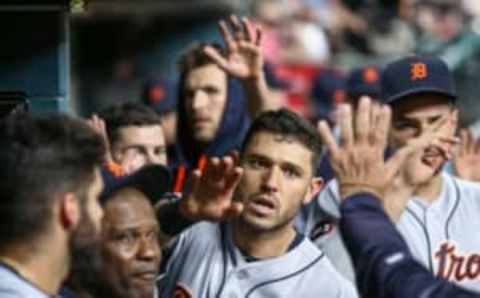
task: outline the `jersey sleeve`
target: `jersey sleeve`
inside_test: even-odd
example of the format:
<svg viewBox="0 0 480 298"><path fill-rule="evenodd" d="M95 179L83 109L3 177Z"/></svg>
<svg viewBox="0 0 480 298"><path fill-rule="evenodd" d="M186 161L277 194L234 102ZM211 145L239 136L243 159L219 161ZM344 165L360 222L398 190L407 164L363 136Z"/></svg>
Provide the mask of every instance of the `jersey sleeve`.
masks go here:
<svg viewBox="0 0 480 298"><path fill-rule="evenodd" d="M348 249L352 257L356 269L358 289L362 297L379 298L400 298L407 297L417 298L480 297L480 295L469 292L443 280L437 279L426 269L413 259L405 242L383 210L381 204L374 196L367 194L359 194L346 199L342 206L342 218L340 226Z"/></svg>

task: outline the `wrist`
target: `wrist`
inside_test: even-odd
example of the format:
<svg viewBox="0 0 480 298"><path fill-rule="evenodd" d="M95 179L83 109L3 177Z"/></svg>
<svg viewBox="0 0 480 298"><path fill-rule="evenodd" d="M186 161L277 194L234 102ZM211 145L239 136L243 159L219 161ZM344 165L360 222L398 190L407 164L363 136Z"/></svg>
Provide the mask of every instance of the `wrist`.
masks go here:
<svg viewBox="0 0 480 298"><path fill-rule="evenodd" d="M242 80L243 84L250 86L256 86L260 85L264 83L266 84L265 74L264 74L263 70L259 69L261 70L254 71L251 75L247 77Z"/></svg>
<svg viewBox="0 0 480 298"><path fill-rule="evenodd" d="M197 213L199 213L194 210L197 209L193 207L188 197L185 197L185 199L180 200L177 205L178 214L185 219L194 222L198 221L198 218Z"/></svg>
<svg viewBox="0 0 480 298"><path fill-rule="evenodd" d="M374 187L368 185L352 184L340 184L340 188L339 186L340 193L342 200L345 200L346 198L360 194L370 194L376 197L381 200L384 196L384 192Z"/></svg>

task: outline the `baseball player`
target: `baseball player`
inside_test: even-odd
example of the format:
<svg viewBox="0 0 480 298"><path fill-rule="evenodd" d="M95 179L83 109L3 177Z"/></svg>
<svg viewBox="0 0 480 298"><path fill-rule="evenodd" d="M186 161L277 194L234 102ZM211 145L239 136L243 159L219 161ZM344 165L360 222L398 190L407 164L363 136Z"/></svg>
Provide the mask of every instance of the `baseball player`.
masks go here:
<svg viewBox="0 0 480 298"><path fill-rule="evenodd" d="M414 141L440 123L444 122L441 132L448 140L440 146L431 146L419 154L414 154L407 160L399 173L392 195L395 199L385 208L405 239L414 257L436 276L452 281L472 290L480 291L480 239L477 228L480 223L480 200L480 185L456 178L442 171L442 166L450 156L457 119L457 111L454 105L456 97L451 75L446 65L440 59L413 56L388 64L382 76L382 100L393 108L392 126L389 133L389 148L394 151ZM314 229L316 223L323 220L322 213L334 218L339 218L338 205L339 200L337 183L334 179L317 198L316 210L312 211L307 226L307 233ZM337 253L344 257L343 243L337 243L337 248L328 250L332 259ZM352 268L340 268L346 276L353 276ZM410 188L414 189L413 194L409 193Z"/></svg>
<svg viewBox="0 0 480 298"><path fill-rule="evenodd" d="M326 143L339 185L342 200L341 207L342 218L340 224L341 232L354 263L358 275L357 284L362 297L375 298L440 298L447 297L466 298L480 297L480 294L471 292L443 280L436 278L421 265L413 259L405 242L383 210L383 206L389 204L386 200L385 191L395 179L395 174L407 157L407 153L425 149L435 138L435 134L425 135L422 142L404 147L385 161L384 154L390 122L391 112L387 106L372 105L369 98L364 98L360 109L354 120L350 107L344 106L340 108L343 117L341 121L343 143L336 144L332 132L324 122L319 124L319 131Z"/></svg>
<svg viewBox="0 0 480 298"><path fill-rule="evenodd" d="M195 171L191 193L176 205L176 212L167 216L165 212L159 212L161 227L167 218L188 219L192 222L208 220L194 225L178 236L166 267L166 273L159 283L161 297L243 297L247 298L266 297L357 297L355 287L335 270L323 253L309 240L294 229L293 221L301 205L307 203L322 185L321 179L315 178L313 174L320 150L318 134L312 126L293 112L283 109L262 114L253 122L244 142L240 158L240 167L236 166L232 157L212 158L204 172Z"/></svg>

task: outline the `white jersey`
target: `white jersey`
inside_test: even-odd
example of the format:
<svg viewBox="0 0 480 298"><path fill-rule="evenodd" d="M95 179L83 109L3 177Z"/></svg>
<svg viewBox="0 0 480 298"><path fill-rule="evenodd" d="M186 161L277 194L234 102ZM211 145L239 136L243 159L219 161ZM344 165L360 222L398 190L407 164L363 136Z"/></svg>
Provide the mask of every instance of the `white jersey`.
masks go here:
<svg viewBox="0 0 480 298"><path fill-rule="evenodd" d="M241 252L233 243L229 225L208 223L204 222L195 225L180 235L164 276L159 282L160 288L160 297L233 298L287 297L318 298L343 298L358 297L354 286L337 272L322 252L306 238L284 255L270 259L247 262Z"/></svg>
<svg viewBox="0 0 480 298"><path fill-rule="evenodd" d="M437 199L428 206L420 197L412 197L396 226L406 241L414 257L430 270L435 275L449 280L469 289L480 292L480 184L459 179L446 173L442 173L443 180L441 193ZM336 180L332 180L317 198L315 206L310 211L305 226L307 235L312 233L317 222L329 217L338 219L340 215L339 210L339 204L338 185ZM349 258L345 259L346 253L344 246L338 235L340 231L336 230L327 236L337 240L329 243L320 237L314 241L327 255L342 274L349 279L353 279L354 272ZM334 261L338 258L342 261Z"/></svg>

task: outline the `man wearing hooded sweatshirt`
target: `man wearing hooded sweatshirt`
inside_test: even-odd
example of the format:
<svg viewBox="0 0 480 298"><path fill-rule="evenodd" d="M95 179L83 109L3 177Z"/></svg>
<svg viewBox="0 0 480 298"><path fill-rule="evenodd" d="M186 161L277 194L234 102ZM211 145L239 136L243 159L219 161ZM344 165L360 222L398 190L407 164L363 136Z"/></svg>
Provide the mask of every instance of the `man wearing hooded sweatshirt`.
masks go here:
<svg viewBox="0 0 480 298"><path fill-rule="evenodd" d="M228 29L226 21L220 21L219 25L226 47L225 51L217 45L204 43L195 45L180 58L179 65L180 70L178 112L177 147L176 153L170 162L171 167L178 168L175 190L180 191L182 187L184 174L186 169L201 168L206 156L222 156L239 147L249 125L249 118L264 110L275 109L278 105L272 102L263 71L264 63L260 50L261 34L260 28L246 18L240 20L233 15L229 20L232 32Z"/></svg>

